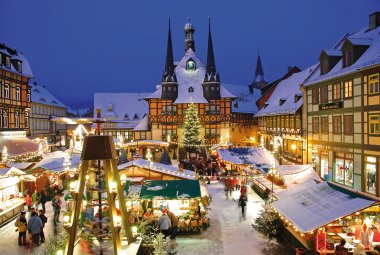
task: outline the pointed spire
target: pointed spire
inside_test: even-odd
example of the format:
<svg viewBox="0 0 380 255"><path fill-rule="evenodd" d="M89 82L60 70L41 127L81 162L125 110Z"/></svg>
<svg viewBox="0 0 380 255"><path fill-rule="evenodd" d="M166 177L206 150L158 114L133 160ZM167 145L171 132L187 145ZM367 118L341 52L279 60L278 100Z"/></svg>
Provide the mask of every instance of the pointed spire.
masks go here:
<svg viewBox="0 0 380 255"><path fill-rule="evenodd" d="M215 60L214 56L212 39L211 30L211 19L209 16L209 27L208 42L207 61L206 72L205 81L218 81L219 83L219 77L216 70Z"/></svg>
<svg viewBox="0 0 380 255"><path fill-rule="evenodd" d="M260 76L264 76L264 73L261 61L259 50L258 51L257 63L256 66L255 77Z"/></svg>
<svg viewBox="0 0 380 255"><path fill-rule="evenodd" d="M258 54L255 73L254 79L251 85L252 88L261 88L267 85L268 83L268 82L264 74L264 73L261 61L260 54L259 50L258 49Z"/></svg>
<svg viewBox="0 0 380 255"><path fill-rule="evenodd" d="M171 33L171 29L170 18L169 16L169 29L168 33L167 50L166 57L165 68L162 81L176 81L176 79L174 71L174 62L172 44Z"/></svg>

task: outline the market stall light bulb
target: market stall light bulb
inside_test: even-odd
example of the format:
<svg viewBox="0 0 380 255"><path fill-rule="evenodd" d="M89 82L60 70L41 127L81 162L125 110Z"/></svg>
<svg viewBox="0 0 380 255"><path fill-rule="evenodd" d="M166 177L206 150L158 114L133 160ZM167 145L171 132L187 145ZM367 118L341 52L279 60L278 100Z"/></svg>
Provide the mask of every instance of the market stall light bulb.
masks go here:
<svg viewBox="0 0 380 255"><path fill-rule="evenodd" d="M115 223L116 225L120 225L121 223L121 217L120 216L116 216L115 219Z"/></svg>
<svg viewBox="0 0 380 255"><path fill-rule="evenodd" d="M65 215L63 219L64 223L67 223L65 224L69 223L70 219L70 216L66 215L66 217Z"/></svg>
<svg viewBox="0 0 380 255"><path fill-rule="evenodd" d="M132 229L132 234L137 234L137 230L138 230L136 226L133 226Z"/></svg>
<svg viewBox="0 0 380 255"><path fill-rule="evenodd" d="M89 175L86 175L85 178L87 182L89 179Z"/></svg>
<svg viewBox="0 0 380 255"><path fill-rule="evenodd" d="M110 189L112 190L116 190L117 186L116 182L112 181L110 184Z"/></svg>
<svg viewBox="0 0 380 255"><path fill-rule="evenodd" d="M123 182L125 182L127 178L125 174L123 174L120 176L120 180Z"/></svg>
<svg viewBox="0 0 380 255"><path fill-rule="evenodd" d="M132 205L132 203L129 199L126 203L127 208L128 207L131 207Z"/></svg>
<svg viewBox="0 0 380 255"><path fill-rule="evenodd" d="M77 185L76 186L76 181L74 181L69 184L71 185L69 185L71 190L75 190Z"/></svg>
<svg viewBox="0 0 380 255"><path fill-rule="evenodd" d="M59 255L63 255L63 251L62 250L58 250L56 254Z"/></svg>

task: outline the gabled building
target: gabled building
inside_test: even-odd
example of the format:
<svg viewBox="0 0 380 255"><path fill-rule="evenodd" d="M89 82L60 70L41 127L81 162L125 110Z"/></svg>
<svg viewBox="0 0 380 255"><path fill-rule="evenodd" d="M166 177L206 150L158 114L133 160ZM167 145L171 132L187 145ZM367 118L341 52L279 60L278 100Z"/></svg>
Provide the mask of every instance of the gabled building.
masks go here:
<svg viewBox="0 0 380 255"><path fill-rule="evenodd" d="M314 163L320 176L335 183L347 188L353 188L373 195L380 196L379 174L380 152L380 88L379 84L380 66L380 11L370 15L369 26L365 27L357 32L346 35L331 49L322 50L320 57L320 64L318 70L304 84L305 106L307 119L308 161Z"/></svg>
<svg viewBox="0 0 380 255"><path fill-rule="evenodd" d="M199 116L201 123L201 134L203 143L212 145L219 143L221 137L227 137L230 131L232 115L231 107L231 103L235 96L228 91L221 83L214 56L210 24L209 25L207 60L206 64L203 63L195 52L194 34L195 30L192 24L189 22L185 24L185 54L177 64L174 63L172 44L171 37L170 22L169 27L165 68L160 84L154 93L144 98L149 103L149 121L151 125L152 135L152 140L166 140L169 134L173 142L182 142L177 138L182 136L184 130L183 123L184 125L185 112L189 104L193 103L197 105Z"/></svg>
<svg viewBox="0 0 380 255"><path fill-rule="evenodd" d="M296 163L303 164L306 160L306 141L304 137L302 118L303 99L301 86L306 79L316 71L317 64L295 73L279 82L276 86L272 94L266 102L263 108L260 109L256 115L258 119L259 137L259 142L269 150L278 152L280 164L283 163L281 159Z"/></svg>
<svg viewBox="0 0 380 255"><path fill-rule="evenodd" d="M258 52L258 54L255 73L254 78L252 82L249 86L249 87L252 92L253 88L259 89L262 89L266 87L269 83L264 74L264 72L261 61L260 55Z"/></svg>
<svg viewBox="0 0 380 255"><path fill-rule="evenodd" d="M30 129L29 136L32 138L39 138L46 139L49 145L53 147L65 147L68 141L67 132L67 125L54 122L50 121L53 117L67 117L67 106L65 105L48 91L45 86L39 85L34 81L30 86L32 98L30 116Z"/></svg>

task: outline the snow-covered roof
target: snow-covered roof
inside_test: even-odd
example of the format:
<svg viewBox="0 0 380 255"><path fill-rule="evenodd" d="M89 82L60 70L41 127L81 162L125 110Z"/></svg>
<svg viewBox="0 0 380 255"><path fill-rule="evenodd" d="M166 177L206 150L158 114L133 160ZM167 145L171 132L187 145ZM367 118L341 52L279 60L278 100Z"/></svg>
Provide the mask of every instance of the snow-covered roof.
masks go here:
<svg viewBox="0 0 380 255"><path fill-rule="evenodd" d="M282 178L287 188L294 186L309 180L322 181L311 165L279 165L278 167L277 165L277 170Z"/></svg>
<svg viewBox="0 0 380 255"><path fill-rule="evenodd" d="M302 98L299 98L298 101L295 101L295 95L299 96L302 92L300 88L302 83L315 71L319 64L316 64L307 68L300 72L292 74L289 78L283 80L279 83L266 103L266 106L259 110L256 116L263 116L285 114L293 114L301 107L303 102Z"/></svg>
<svg viewBox="0 0 380 255"><path fill-rule="evenodd" d="M149 123L149 116L147 115L145 115L141 121L140 119L140 121L134 129L134 131L146 131L150 130Z"/></svg>
<svg viewBox="0 0 380 255"><path fill-rule="evenodd" d="M36 103L53 106L58 107L67 108L67 106L65 105L59 100L50 93L45 87L40 85L34 84L31 81L29 84L31 87L31 97L32 103Z"/></svg>
<svg viewBox="0 0 380 255"><path fill-rule="evenodd" d="M11 52L5 48L0 48L0 54L4 54L12 57L11 58L11 59L18 60L23 63L22 64L21 73L16 70L11 63L10 68L8 68L4 65L0 65L0 69L1 69L14 73L27 77L33 77L33 75L29 62L25 56L22 53L18 52Z"/></svg>
<svg viewBox="0 0 380 255"><path fill-rule="evenodd" d="M342 56L342 52L338 50L330 49L324 49L323 51L329 56Z"/></svg>
<svg viewBox="0 0 380 255"><path fill-rule="evenodd" d="M236 98L232 103L232 112L243 113L256 113L258 110L258 106L257 108L256 101L261 97L261 93L260 89L253 88L253 93L250 93L249 87L246 85L241 85L223 84L224 87L228 89L228 91L229 91L234 94Z"/></svg>
<svg viewBox="0 0 380 255"><path fill-rule="evenodd" d="M39 144L32 140L26 137L17 137L5 138L1 137L0 140L0 151L3 151L4 146L5 147L7 148L8 157L14 157L23 155L27 155L33 153L37 153L39 150Z"/></svg>
<svg viewBox="0 0 380 255"><path fill-rule="evenodd" d="M359 45L368 46L368 49L351 65L347 67L343 68L342 63L342 59L327 73L323 75L320 75L320 72L317 72L306 81L304 85L309 86L322 81L328 80L352 73L366 68L380 64L380 26L376 28L371 30L366 27L358 31L347 36L345 39L349 41L354 45ZM335 45L334 50L341 51L342 43Z"/></svg>
<svg viewBox="0 0 380 255"><path fill-rule="evenodd" d="M230 148L228 149L218 148L217 151L221 159L221 160L230 162L234 164L250 165L255 164L271 164L274 160L274 156L269 151L262 147L254 147L250 148Z"/></svg>
<svg viewBox="0 0 380 255"><path fill-rule="evenodd" d="M95 93L94 98L94 109L100 108L102 111L102 116L107 120L111 120L118 123L118 127L125 128L135 128L148 112L148 103L143 99L149 95L148 93ZM96 119L96 111L94 111L94 116Z"/></svg>
<svg viewBox="0 0 380 255"><path fill-rule="evenodd" d="M185 179L191 179L189 180L195 179L195 174L193 171L185 170L182 172L179 171L178 167L171 165L167 165L149 161L144 159L139 158L139 159L134 160L120 165L118 165L118 169L121 170L131 166L137 166L142 168L149 169L153 171L162 173L180 178Z"/></svg>
<svg viewBox="0 0 380 255"><path fill-rule="evenodd" d="M64 171L65 168L63 164L65 160L65 158L67 154L64 152L60 151L56 151L56 152L45 154L43 155L43 159L39 162L31 169L26 172L32 172L34 169L41 168L45 169L52 172L56 172L58 173ZM71 157L70 163L70 168L75 168L79 166L81 154L73 154Z"/></svg>
<svg viewBox="0 0 380 255"><path fill-rule="evenodd" d="M344 193L332 188L325 182L320 182L318 183L313 180L309 180L294 186L295 187L281 192L281 197L276 201L272 203L272 207L280 213L287 219L293 223L296 229L298 229L301 233L305 233L330 223L342 217L349 215L372 205L375 201L370 200Z"/></svg>
<svg viewBox="0 0 380 255"><path fill-rule="evenodd" d="M25 162L17 163L11 162L7 162L6 165L10 167L14 167L20 169L25 169L29 167L35 163L31 162Z"/></svg>
<svg viewBox="0 0 380 255"><path fill-rule="evenodd" d="M174 104L191 103L208 103L203 94L203 89L202 84L205 78L206 68L204 64L197 56L193 50L190 47L188 50L176 66L175 71L178 83L178 96L174 103ZM222 85L220 85L220 94L221 98L235 98L235 96L231 93ZM161 98L162 90L160 85L156 85L156 91L150 94L145 97L146 99L153 98ZM195 70L186 70L186 64L190 59L194 61L196 66ZM193 87L193 92L189 92L189 87Z"/></svg>

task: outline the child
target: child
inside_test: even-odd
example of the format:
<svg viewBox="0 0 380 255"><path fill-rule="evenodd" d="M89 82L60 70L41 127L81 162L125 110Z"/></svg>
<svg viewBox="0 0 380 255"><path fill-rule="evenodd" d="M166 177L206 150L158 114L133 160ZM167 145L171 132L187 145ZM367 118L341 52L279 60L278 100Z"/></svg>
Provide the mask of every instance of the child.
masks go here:
<svg viewBox="0 0 380 255"><path fill-rule="evenodd" d="M24 210L22 213L21 211L20 217L16 220L15 225L16 228L17 226L16 233L17 231L19 232L18 243L19 246L26 245L27 245L26 240L27 222L26 217L26 213Z"/></svg>

